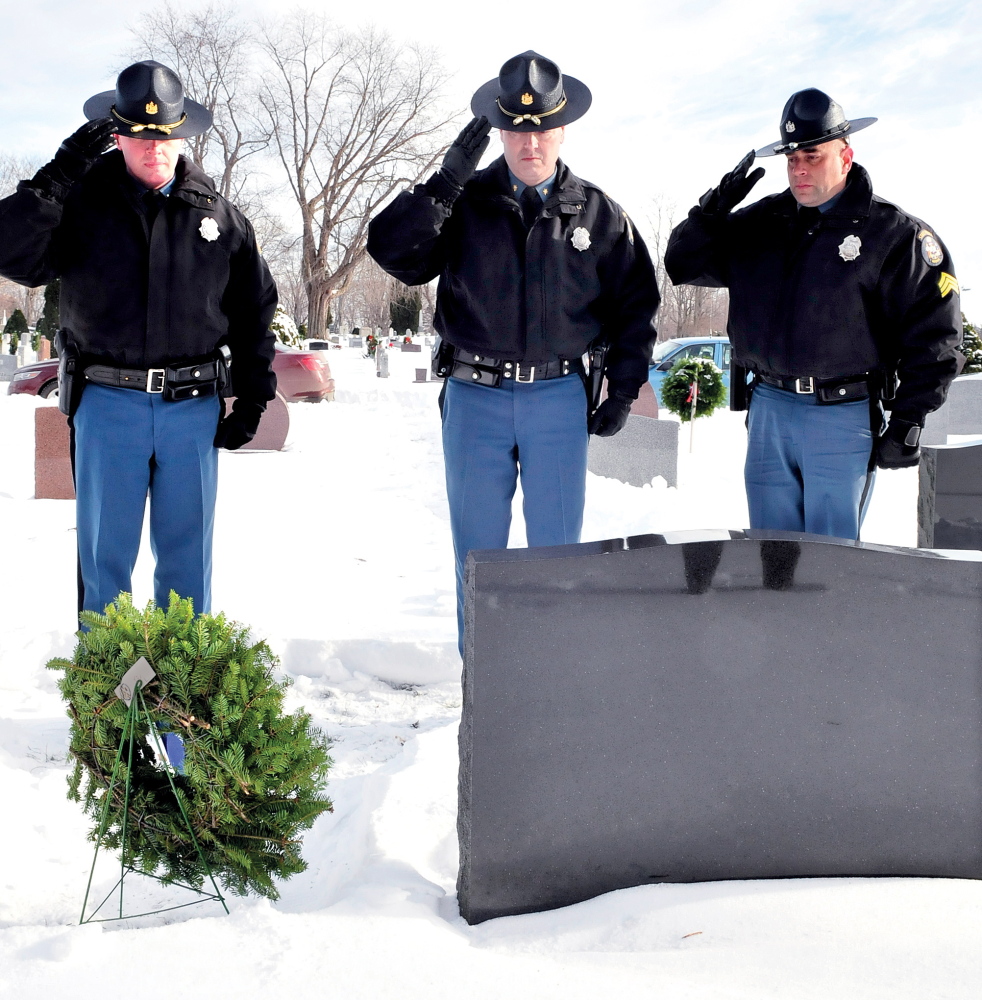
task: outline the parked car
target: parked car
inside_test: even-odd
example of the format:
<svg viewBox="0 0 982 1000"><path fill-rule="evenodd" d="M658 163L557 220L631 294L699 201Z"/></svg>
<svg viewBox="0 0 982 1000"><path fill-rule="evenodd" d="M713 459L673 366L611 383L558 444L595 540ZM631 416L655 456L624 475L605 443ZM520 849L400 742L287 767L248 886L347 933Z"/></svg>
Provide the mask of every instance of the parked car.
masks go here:
<svg viewBox="0 0 982 1000"><path fill-rule="evenodd" d="M657 344L654 350L648 377L660 406L662 402L660 394L660 387L665 377L676 362L683 358L692 357L706 358L714 362L723 373L723 381L728 393L730 382L730 370L732 347L727 337L693 337L672 339Z"/></svg>
<svg viewBox="0 0 982 1000"><path fill-rule="evenodd" d="M289 401L304 401L315 402L334 399L335 385L326 354L319 351L302 351L277 343L273 369L276 374L278 391ZM58 392L58 362L56 358L25 366L14 373L8 388L8 394L27 393L47 398Z"/></svg>

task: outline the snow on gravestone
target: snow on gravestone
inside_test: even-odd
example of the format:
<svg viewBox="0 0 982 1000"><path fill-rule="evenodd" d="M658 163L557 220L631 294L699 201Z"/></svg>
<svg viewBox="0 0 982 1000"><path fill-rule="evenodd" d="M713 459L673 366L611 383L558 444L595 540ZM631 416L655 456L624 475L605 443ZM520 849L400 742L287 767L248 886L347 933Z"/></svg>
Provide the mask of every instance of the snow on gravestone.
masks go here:
<svg viewBox="0 0 982 1000"><path fill-rule="evenodd" d="M458 827L461 857L458 891L461 913L468 922L567 905L611 890L650 883L821 876L893 876L982 877L982 564L919 551L781 533L689 533L541 549L480 551L468 556Z"/></svg>

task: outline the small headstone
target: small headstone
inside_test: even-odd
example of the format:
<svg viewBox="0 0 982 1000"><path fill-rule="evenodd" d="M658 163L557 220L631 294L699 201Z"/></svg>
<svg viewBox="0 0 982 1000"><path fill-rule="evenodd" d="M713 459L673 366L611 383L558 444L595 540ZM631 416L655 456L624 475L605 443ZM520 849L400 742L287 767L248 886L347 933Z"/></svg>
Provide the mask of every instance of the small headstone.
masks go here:
<svg viewBox="0 0 982 1000"><path fill-rule="evenodd" d="M376 347L375 362L376 360L376 376L382 378L389 378L389 364L388 351L380 341Z"/></svg>
<svg viewBox="0 0 982 1000"><path fill-rule="evenodd" d="M17 357L7 354L0 354L0 381L11 381L17 369Z"/></svg>
<svg viewBox="0 0 982 1000"><path fill-rule="evenodd" d="M417 383L422 383L428 381L427 377L428 371L426 368L415 368L415 377L414 381Z"/></svg>
<svg viewBox="0 0 982 1000"><path fill-rule="evenodd" d="M420 353L422 348L420 344L410 343L403 343L401 346L401 351L407 353Z"/></svg>
<svg viewBox="0 0 982 1000"><path fill-rule="evenodd" d="M982 549L982 441L923 447L919 471L918 522L918 547L953 549Z"/></svg>
<svg viewBox="0 0 982 1000"><path fill-rule="evenodd" d="M65 415L55 406L39 406L35 411L35 499L74 499L75 495L70 456L70 433Z"/></svg>
<svg viewBox="0 0 982 1000"><path fill-rule="evenodd" d="M353 348L364 349L364 338L360 336L352 336L349 340L349 346Z"/></svg>
<svg viewBox="0 0 982 1000"><path fill-rule="evenodd" d="M597 475L616 479L634 486L642 486L650 483L655 476L662 476L670 488L678 485L678 452L679 422L634 414L633 409L624 428L613 437L590 436L588 456L588 470Z"/></svg>

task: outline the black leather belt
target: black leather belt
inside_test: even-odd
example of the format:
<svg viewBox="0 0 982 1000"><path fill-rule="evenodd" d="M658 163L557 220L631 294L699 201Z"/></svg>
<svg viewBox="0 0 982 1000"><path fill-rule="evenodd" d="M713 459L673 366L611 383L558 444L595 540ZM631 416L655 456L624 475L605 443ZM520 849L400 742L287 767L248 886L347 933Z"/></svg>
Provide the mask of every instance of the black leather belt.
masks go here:
<svg viewBox="0 0 982 1000"><path fill-rule="evenodd" d="M558 378L573 374L584 374L583 359L557 359L533 365L523 361L512 361L494 358L455 349L448 376L477 384L496 387L506 380L524 383L536 382Z"/></svg>
<svg viewBox="0 0 982 1000"><path fill-rule="evenodd" d="M829 404L854 401L868 398L870 394L869 379L868 374L820 380L811 376L788 379L780 379L755 372L756 379L768 385L801 395L814 395L818 403Z"/></svg>
<svg viewBox="0 0 982 1000"><path fill-rule="evenodd" d="M100 385L137 390L153 394L162 394L166 400L173 401L215 395L218 391L218 381L221 362L209 361L201 364L185 366L170 366L145 370L118 368L101 365L93 365L85 368L84 373L88 380Z"/></svg>

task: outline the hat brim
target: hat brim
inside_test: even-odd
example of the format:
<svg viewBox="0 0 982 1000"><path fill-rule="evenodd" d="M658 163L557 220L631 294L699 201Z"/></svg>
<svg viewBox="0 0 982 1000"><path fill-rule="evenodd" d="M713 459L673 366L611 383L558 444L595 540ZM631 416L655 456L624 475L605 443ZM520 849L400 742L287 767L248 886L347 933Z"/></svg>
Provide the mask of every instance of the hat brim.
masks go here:
<svg viewBox="0 0 982 1000"><path fill-rule="evenodd" d="M525 119L519 124L514 124L514 117L503 113L497 103L500 83L497 77L480 87L475 93L471 102L471 110L475 117L485 116L493 127L509 131L543 131L564 126L582 117L589 109L592 103L592 94L588 87L580 81L572 77L563 75L563 80L566 103L560 111L540 118L540 125Z"/></svg>
<svg viewBox="0 0 982 1000"><path fill-rule="evenodd" d="M152 129L145 129L135 133L130 132L129 127L120 121L115 133L133 138L152 140L186 138L201 134L211 127L213 120L212 113L205 107L185 97L184 104L185 121L166 135ZM116 96L115 89L95 95L87 100L83 106L83 113L88 120L100 118L113 118L112 109Z"/></svg>
<svg viewBox="0 0 982 1000"><path fill-rule="evenodd" d="M809 148L849 136L853 133L861 130L876 122L876 117L858 119L847 122L847 127L836 136L828 137L821 137L792 144L779 141L755 151L755 157L767 157L785 154L799 150Z"/></svg>

